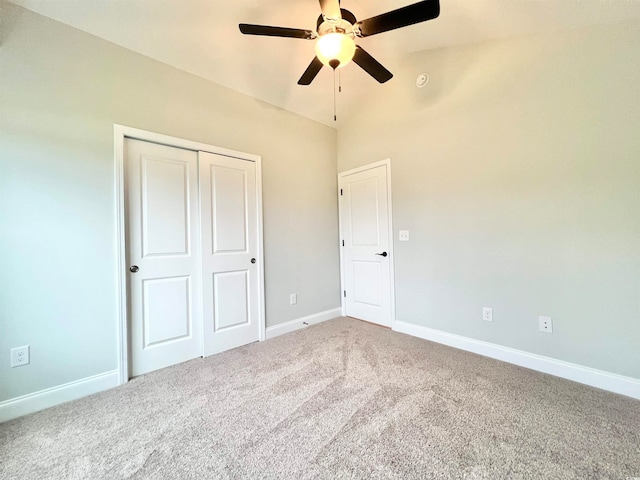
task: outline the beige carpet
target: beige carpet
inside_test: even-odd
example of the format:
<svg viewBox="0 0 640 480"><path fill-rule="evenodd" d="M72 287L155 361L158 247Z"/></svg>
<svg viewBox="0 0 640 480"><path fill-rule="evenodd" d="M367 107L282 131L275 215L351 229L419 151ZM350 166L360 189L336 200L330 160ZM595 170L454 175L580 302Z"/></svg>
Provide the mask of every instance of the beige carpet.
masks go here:
<svg viewBox="0 0 640 480"><path fill-rule="evenodd" d="M351 319L336 319L307 329L205 359L199 359L137 378L124 386L0 425L0 479L73 479L336 478L424 478L623 479L640 476L640 401L634 400L411 337Z"/></svg>

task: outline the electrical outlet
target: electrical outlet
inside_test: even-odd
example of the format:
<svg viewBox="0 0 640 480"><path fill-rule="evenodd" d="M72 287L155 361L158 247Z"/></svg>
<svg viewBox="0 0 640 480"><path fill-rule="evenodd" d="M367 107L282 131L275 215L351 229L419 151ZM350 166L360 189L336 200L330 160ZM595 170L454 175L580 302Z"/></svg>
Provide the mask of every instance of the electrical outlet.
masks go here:
<svg viewBox="0 0 640 480"><path fill-rule="evenodd" d="M538 317L539 323L539 330L542 332L548 333L552 333L552 321L551 317L544 316L540 316Z"/></svg>
<svg viewBox="0 0 640 480"><path fill-rule="evenodd" d="M296 295L295 293L290 295L290 305L296 305L297 303L297 293Z"/></svg>
<svg viewBox="0 0 640 480"><path fill-rule="evenodd" d="M409 241L409 231L407 230L403 230L399 231L399 241Z"/></svg>
<svg viewBox="0 0 640 480"><path fill-rule="evenodd" d="M490 322L492 322L492 308L487 307L483 307L483 320Z"/></svg>
<svg viewBox="0 0 640 480"><path fill-rule="evenodd" d="M29 346L27 345L21 347L11 348L11 368L27 365L30 363Z"/></svg>

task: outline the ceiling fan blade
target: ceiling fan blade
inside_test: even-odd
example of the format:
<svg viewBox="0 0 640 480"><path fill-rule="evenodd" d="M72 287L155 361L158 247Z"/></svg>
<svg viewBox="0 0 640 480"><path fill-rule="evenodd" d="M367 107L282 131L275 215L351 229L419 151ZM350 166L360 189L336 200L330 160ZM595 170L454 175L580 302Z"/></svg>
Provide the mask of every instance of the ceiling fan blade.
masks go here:
<svg viewBox="0 0 640 480"><path fill-rule="evenodd" d="M269 36L294 38L311 40L317 37L314 32L310 30L299 29L280 27L269 26L249 24L239 24L239 29L243 34Z"/></svg>
<svg viewBox="0 0 640 480"><path fill-rule="evenodd" d="M392 78L393 74L389 71L363 49L359 46L356 46L356 50L353 59L354 62L380 83L384 83Z"/></svg>
<svg viewBox="0 0 640 480"><path fill-rule="evenodd" d="M440 7L439 0L426 0L402 8L360 21L355 24L356 30L359 30L358 36L363 37L369 36L437 18L440 12Z"/></svg>
<svg viewBox="0 0 640 480"><path fill-rule="evenodd" d="M323 68L323 64L316 55L312 61L303 74L297 83L300 85L310 85L319 72Z"/></svg>
<svg viewBox="0 0 640 480"><path fill-rule="evenodd" d="M320 0L320 5L322 14L325 18L338 19L342 19L341 15L340 4L339 0Z"/></svg>

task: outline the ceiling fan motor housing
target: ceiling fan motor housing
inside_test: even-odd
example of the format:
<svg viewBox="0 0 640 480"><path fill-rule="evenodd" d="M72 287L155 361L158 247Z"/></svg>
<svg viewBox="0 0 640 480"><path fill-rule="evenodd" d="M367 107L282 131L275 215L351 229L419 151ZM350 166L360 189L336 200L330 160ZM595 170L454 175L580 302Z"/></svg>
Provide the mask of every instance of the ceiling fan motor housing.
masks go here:
<svg viewBox="0 0 640 480"><path fill-rule="evenodd" d="M335 26L339 28L345 28L349 29L349 31L353 32L353 26L357 21L356 16L349 11L345 9L340 9L341 13L342 19L332 20L333 19L326 20L322 14L318 17L317 22L317 31L319 35L321 35L330 31L335 31L330 29ZM342 33L348 33L346 32L339 32Z"/></svg>

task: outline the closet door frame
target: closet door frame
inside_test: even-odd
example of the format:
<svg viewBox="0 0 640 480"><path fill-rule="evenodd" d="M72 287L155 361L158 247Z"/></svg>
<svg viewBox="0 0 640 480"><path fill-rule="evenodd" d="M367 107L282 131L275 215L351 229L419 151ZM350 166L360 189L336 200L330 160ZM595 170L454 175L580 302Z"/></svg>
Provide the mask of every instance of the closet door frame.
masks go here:
<svg viewBox="0 0 640 480"><path fill-rule="evenodd" d="M256 168L258 239L258 279L259 283L258 320L260 327L260 341L264 341L266 337L264 286L264 265L261 156L227 149L220 147L161 134L121 125L114 124L115 197L116 201L115 219L116 245L116 273L117 285L116 292L117 298L116 327L118 371L120 385L127 383L129 379L129 361L128 324L130 320L128 314L128 295L127 284L128 266L126 262L126 233L125 174L125 138L140 140L198 152L202 151L249 161L255 162Z"/></svg>

